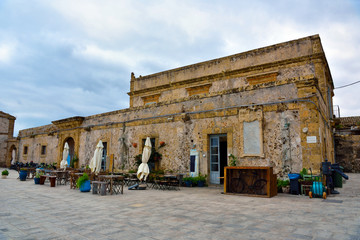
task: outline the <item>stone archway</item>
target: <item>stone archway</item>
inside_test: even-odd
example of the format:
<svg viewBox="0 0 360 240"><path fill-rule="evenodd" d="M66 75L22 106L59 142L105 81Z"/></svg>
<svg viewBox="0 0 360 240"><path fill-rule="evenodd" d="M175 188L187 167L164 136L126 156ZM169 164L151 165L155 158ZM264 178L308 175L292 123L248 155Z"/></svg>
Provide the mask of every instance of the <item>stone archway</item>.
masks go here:
<svg viewBox="0 0 360 240"><path fill-rule="evenodd" d="M17 154L18 156L18 152L17 149L15 145L11 145L11 147L9 148L7 160L6 164L9 168L11 165L11 163L13 159L12 158L12 153L14 149L15 151L15 162L18 161Z"/></svg>

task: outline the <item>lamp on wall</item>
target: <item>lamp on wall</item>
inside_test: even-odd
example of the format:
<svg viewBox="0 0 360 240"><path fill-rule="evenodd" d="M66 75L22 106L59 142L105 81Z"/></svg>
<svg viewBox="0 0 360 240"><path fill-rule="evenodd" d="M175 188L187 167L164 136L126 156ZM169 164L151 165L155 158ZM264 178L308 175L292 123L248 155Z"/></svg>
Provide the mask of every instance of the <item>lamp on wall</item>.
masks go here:
<svg viewBox="0 0 360 240"><path fill-rule="evenodd" d="M132 145L135 149L137 147L137 143L132 143Z"/></svg>

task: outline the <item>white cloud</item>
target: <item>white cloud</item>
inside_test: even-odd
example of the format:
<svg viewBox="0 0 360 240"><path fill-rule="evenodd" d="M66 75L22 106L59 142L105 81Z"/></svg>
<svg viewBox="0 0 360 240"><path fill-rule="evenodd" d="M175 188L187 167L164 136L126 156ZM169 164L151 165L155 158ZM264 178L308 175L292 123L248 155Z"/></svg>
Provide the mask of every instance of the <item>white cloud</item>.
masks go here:
<svg viewBox="0 0 360 240"><path fill-rule="evenodd" d="M121 65L125 64L131 66L135 65L134 64L132 60L128 54L118 51L105 49L101 49L101 48L95 45L87 45L85 46L76 48L73 52L74 56L77 57L81 58L85 60L100 61L102 61L109 64Z"/></svg>
<svg viewBox="0 0 360 240"><path fill-rule="evenodd" d="M0 64L8 64L12 61L15 54L15 52L16 48L14 44L10 43L0 43Z"/></svg>
<svg viewBox="0 0 360 240"><path fill-rule="evenodd" d="M78 115L85 116L120 109L128 106L128 97L126 93L129 89L130 73L134 71L137 76L150 74L194 63L254 49L319 33L322 41L336 87L360 80L360 60L357 55L360 51L360 11L360 4L355 1L315 1L306 0L293 2L283 1L209 1L201 0L197 1L183 0L179 1L157 0L152 1L114 0L51 0L22 1L12 0L4 0L5 4L0 7L0 63L1 71L0 106L1 110L18 116L17 126L35 126L49 123L53 120ZM360 110L356 103L360 102L359 85L335 91L334 104L339 104L344 115L360 115Z"/></svg>

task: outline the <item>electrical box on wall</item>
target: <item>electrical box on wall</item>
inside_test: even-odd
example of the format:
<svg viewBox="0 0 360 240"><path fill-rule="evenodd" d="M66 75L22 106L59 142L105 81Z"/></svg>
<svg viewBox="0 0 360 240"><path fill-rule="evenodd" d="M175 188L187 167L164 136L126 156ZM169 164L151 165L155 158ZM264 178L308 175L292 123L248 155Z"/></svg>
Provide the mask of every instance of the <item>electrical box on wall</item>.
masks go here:
<svg viewBox="0 0 360 240"><path fill-rule="evenodd" d="M195 149L191 149L190 152L190 175L191 177L195 177L198 176L199 170L199 152Z"/></svg>

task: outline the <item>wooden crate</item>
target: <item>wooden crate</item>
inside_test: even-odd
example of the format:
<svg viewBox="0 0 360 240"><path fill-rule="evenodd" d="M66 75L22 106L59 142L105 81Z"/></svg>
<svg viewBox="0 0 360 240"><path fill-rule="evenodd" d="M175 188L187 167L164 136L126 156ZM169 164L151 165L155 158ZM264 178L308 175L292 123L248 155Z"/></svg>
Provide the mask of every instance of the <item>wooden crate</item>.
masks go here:
<svg viewBox="0 0 360 240"><path fill-rule="evenodd" d="M257 167L244 166L240 167L224 167L224 194L238 194L251 196L270 197L277 195L277 178L275 173L274 175L272 167Z"/></svg>

